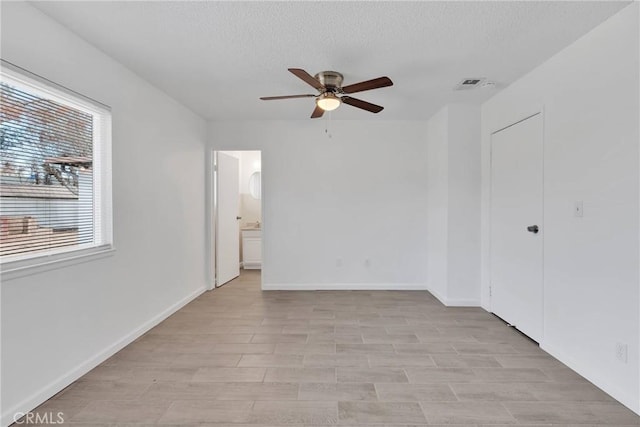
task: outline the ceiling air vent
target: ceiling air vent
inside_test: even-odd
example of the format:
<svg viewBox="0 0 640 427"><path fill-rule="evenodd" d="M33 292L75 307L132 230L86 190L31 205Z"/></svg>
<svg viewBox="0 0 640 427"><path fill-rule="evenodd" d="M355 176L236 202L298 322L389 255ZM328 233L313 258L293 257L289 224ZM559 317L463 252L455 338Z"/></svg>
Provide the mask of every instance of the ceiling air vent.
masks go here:
<svg viewBox="0 0 640 427"><path fill-rule="evenodd" d="M486 80L486 78L466 78L461 81L455 86L454 90L468 90L477 88L482 86L482 85Z"/></svg>

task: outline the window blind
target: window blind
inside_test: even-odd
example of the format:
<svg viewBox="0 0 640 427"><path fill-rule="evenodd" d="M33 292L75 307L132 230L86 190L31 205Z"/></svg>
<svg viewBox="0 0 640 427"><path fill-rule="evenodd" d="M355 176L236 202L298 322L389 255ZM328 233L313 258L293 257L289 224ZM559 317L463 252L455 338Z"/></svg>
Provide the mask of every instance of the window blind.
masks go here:
<svg viewBox="0 0 640 427"><path fill-rule="evenodd" d="M77 249L87 248L104 243L101 222L100 187L95 155L101 139L101 111L95 111L67 96L61 96L34 82L26 84L2 73L0 83L0 261L5 262Z"/></svg>

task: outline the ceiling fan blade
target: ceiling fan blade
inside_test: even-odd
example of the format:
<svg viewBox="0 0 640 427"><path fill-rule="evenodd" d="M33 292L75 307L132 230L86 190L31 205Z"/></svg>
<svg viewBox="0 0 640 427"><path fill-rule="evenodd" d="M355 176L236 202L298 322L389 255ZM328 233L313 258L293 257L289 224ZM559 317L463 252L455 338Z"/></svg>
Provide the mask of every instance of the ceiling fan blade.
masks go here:
<svg viewBox="0 0 640 427"><path fill-rule="evenodd" d="M383 110L384 107L377 105L358 99L346 96L343 96L341 99L343 103L365 110L369 111L373 113L378 113Z"/></svg>
<svg viewBox="0 0 640 427"><path fill-rule="evenodd" d="M393 83L387 76L357 83L342 87L342 91L348 94L353 93L375 89L394 85Z"/></svg>
<svg viewBox="0 0 640 427"><path fill-rule="evenodd" d="M319 118L323 116L324 112L324 110L318 106L316 106L311 115L310 118Z"/></svg>
<svg viewBox="0 0 640 427"><path fill-rule="evenodd" d="M301 95L296 95L280 96L262 97L259 99L264 100L275 100L286 99L301 98L316 97L317 95L308 94L305 94Z"/></svg>
<svg viewBox="0 0 640 427"><path fill-rule="evenodd" d="M325 88L324 85L304 70L296 68L289 68L288 71L289 71L316 89L323 92Z"/></svg>

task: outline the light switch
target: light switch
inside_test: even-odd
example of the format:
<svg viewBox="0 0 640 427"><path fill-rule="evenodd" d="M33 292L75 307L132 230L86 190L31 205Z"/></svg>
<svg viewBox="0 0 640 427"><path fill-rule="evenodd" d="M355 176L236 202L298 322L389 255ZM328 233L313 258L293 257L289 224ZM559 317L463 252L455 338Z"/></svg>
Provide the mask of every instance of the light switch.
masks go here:
<svg viewBox="0 0 640 427"><path fill-rule="evenodd" d="M576 201L574 204L574 216L577 217L583 217L583 201Z"/></svg>

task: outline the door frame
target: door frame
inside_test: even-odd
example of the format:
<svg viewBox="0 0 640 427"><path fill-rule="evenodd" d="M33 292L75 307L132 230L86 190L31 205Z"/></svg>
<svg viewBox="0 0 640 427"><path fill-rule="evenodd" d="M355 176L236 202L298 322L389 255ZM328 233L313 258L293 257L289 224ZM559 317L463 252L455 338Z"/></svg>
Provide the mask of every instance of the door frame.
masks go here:
<svg viewBox="0 0 640 427"><path fill-rule="evenodd" d="M208 149L205 156L206 160L206 166L205 171L206 175L205 190L205 209L206 261L206 266L207 290L212 290L216 288L216 277L217 265L216 261L217 255L217 196L217 186L215 168L216 170L217 150L213 149Z"/></svg>
<svg viewBox="0 0 640 427"><path fill-rule="evenodd" d="M206 150L205 159L205 182L205 230L206 240L205 245L206 263L206 290L214 290L217 286L217 257L218 253L217 248L217 200L218 192L217 187L218 183L216 167L217 163L217 153L228 151L256 151L260 152L261 192L260 206L262 219L261 223L262 233L262 252L263 256L261 270L261 289L263 282L263 276L265 268L264 250L265 246L265 215L264 204L265 196L264 173L264 165L263 150L258 148L252 149L248 148L238 149L210 147Z"/></svg>

